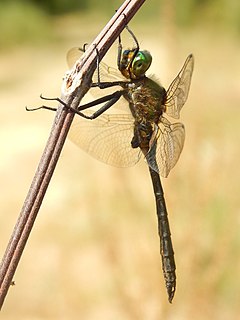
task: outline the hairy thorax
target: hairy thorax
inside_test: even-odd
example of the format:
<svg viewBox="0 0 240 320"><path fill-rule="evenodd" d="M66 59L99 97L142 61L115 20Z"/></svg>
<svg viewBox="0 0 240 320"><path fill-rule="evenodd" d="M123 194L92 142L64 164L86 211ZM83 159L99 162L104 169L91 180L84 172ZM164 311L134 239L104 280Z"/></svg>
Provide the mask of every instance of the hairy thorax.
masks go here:
<svg viewBox="0 0 240 320"><path fill-rule="evenodd" d="M164 104L166 97L166 93L165 89L155 82L147 77L144 77L140 79L127 84L128 89L127 94L123 97L128 101L131 112L135 120L134 135L132 141L132 147L135 148L139 147L143 150L148 150L150 141L155 129L157 123L158 123L161 116L164 111Z"/></svg>

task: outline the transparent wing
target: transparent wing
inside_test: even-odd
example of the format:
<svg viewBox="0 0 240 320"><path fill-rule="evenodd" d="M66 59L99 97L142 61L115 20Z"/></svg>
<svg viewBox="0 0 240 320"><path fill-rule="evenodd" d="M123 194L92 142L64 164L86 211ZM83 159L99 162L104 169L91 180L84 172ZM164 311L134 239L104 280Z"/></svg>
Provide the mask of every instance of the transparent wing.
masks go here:
<svg viewBox="0 0 240 320"><path fill-rule="evenodd" d="M148 165L154 170L160 173L161 177L167 177L171 169L174 167L178 160L180 155L183 148L185 137L185 132L183 124L177 123L172 124L165 118L161 116L161 121L159 124L158 134L157 135L155 141L157 144L156 148L151 148L147 156ZM154 151L154 150L156 150L156 155ZM156 161L154 159L156 156Z"/></svg>
<svg viewBox="0 0 240 320"><path fill-rule="evenodd" d="M132 149L131 142L133 135L133 117L129 114L121 114L117 115L113 114L104 114L93 120L89 120L76 116L70 130L69 137L71 141L95 158L105 163L119 167L125 167L132 166L139 161L141 154L139 149ZM88 111L83 113L90 115L92 113Z"/></svg>
<svg viewBox="0 0 240 320"><path fill-rule="evenodd" d="M100 72L100 78L101 82L110 82L119 80L122 81L126 81L126 78L121 74L119 70L109 66L105 63L104 62L100 62L100 68L99 66ZM67 54L67 61L69 68L72 68L75 63L77 59L79 59L82 55L84 53L83 48L75 47L69 50ZM98 81L97 70L96 70L93 77L93 82L97 82Z"/></svg>
<svg viewBox="0 0 240 320"><path fill-rule="evenodd" d="M190 54L187 58L182 68L177 76L173 81L169 87L167 91L167 99L165 104L166 108L166 114L176 119L178 119L180 115L180 112L187 99L191 82L191 80L194 64L194 59L192 54Z"/></svg>
<svg viewBox="0 0 240 320"><path fill-rule="evenodd" d="M126 77L125 79L121 74L119 70L112 67L109 67L106 63L102 62L101 62L99 67L100 77L100 81L103 82L126 81ZM69 68L72 68L76 61L76 60L80 58L83 53L84 53L83 48L75 47L71 49L70 49L67 54L67 61ZM111 93L117 90L121 89L123 89L118 86L113 87L115 88L110 88L102 89L95 87L91 88L89 93L95 98L98 98ZM128 104L125 99L122 97L120 99L114 106L116 108L126 112L129 108ZM93 75L92 81L96 83L98 82L98 71L96 70Z"/></svg>
<svg viewBox="0 0 240 320"><path fill-rule="evenodd" d="M102 62L100 64L100 78L101 82L116 81L126 81L126 78L123 76L122 75L118 69L108 66L106 63ZM96 82L97 82L97 72L95 72L93 77L93 81Z"/></svg>
<svg viewBox="0 0 240 320"><path fill-rule="evenodd" d="M72 48L68 51L66 56L67 62L69 68L72 68L77 60L81 57L84 52L84 49L79 47L74 47Z"/></svg>

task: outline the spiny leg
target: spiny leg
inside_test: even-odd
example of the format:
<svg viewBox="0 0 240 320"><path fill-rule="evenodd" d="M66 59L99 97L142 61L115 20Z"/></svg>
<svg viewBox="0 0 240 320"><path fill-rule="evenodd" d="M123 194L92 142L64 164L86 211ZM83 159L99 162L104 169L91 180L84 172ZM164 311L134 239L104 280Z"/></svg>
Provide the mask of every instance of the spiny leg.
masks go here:
<svg viewBox="0 0 240 320"><path fill-rule="evenodd" d="M136 56L139 51L139 45L138 41L136 37L129 27L128 26L126 22L125 27L125 28L129 33L132 37L135 43L136 47L131 50L129 50L133 52L131 59L131 60L128 65L128 69L131 69L133 61L134 60ZM123 46L122 47L121 35L119 35L118 40L118 54L117 61L118 69L121 70L121 65ZM124 16L125 18L125 15Z"/></svg>
<svg viewBox="0 0 240 320"><path fill-rule="evenodd" d="M118 49L117 64L119 70L120 70L120 66L122 54L122 48L121 35L119 35L118 40Z"/></svg>
<svg viewBox="0 0 240 320"><path fill-rule="evenodd" d="M95 82L91 83L91 87L97 87L101 89L109 88L112 87L116 86L120 86L124 87L126 83L126 81L118 81L106 82L102 82L100 78L100 59L98 50L96 46L95 47L97 58L97 77L97 82Z"/></svg>
<svg viewBox="0 0 240 320"><path fill-rule="evenodd" d="M133 48L133 54L130 62L128 67L129 71L132 67L132 64L136 56L139 51L139 44L137 39L133 32L132 33L131 28L130 30L127 24L125 27L128 32L129 32L133 39L136 45L136 48Z"/></svg>
<svg viewBox="0 0 240 320"><path fill-rule="evenodd" d="M80 116L91 120L96 118L99 116L108 109L120 99L124 92L124 90L120 90L113 93L100 98L90 102L78 107L79 108L75 109L68 105L63 101L59 98L48 98L41 96L42 99L47 100L52 100L57 101L62 104L69 110ZM104 105L90 116L86 115L85 114L80 111L82 111L97 105L102 104L100 103L104 103ZM33 108L31 109L26 107L27 112L28 111L35 111L41 109L46 109L52 111L56 111L57 109L58 108L49 107L44 105L42 106L37 108Z"/></svg>
<svg viewBox="0 0 240 320"><path fill-rule="evenodd" d="M66 107L67 109L68 107L68 106L64 101L57 97L52 98L46 97L45 97L41 94L40 93L40 98L44 100L51 101L56 101L60 103ZM26 107L24 108L28 111L34 111L42 109L44 109L52 111L56 111L58 109L54 107L51 107L43 105L44 106L42 106L35 108L30 108Z"/></svg>
<svg viewBox="0 0 240 320"><path fill-rule="evenodd" d="M139 44L137 39L133 32L128 26L127 24L125 27L128 32L129 32L133 39L136 45L136 49L138 53L139 50Z"/></svg>

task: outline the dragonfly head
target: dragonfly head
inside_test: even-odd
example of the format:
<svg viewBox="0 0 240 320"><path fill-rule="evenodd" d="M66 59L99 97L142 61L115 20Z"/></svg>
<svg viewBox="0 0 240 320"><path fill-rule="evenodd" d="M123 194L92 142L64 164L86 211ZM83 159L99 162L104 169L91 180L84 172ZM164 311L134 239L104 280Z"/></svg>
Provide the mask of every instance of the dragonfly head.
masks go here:
<svg viewBox="0 0 240 320"><path fill-rule="evenodd" d="M124 77L128 78L129 79L139 79L145 76L146 71L147 71L150 66L152 61L152 57L150 53L149 52L145 50L136 52L135 48L130 50L124 50L120 63L120 68L119 68Z"/></svg>

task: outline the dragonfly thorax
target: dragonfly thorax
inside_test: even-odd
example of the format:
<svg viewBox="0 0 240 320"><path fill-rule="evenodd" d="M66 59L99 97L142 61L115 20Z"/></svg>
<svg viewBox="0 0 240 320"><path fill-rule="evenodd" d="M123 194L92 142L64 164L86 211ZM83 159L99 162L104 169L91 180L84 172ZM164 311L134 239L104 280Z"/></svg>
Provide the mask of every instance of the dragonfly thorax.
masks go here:
<svg viewBox="0 0 240 320"><path fill-rule="evenodd" d="M142 122L142 118L150 122L158 123L160 117L165 110L164 104L166 97L166 92L164 88L156 82L149 78L145 76L143 77L126 83L125 88L126 88L126 92L124 96L127 101L128 101L130 109L134 117L138 122Z"/></svg>
<svg viewBox="0 0 240 320"><path fill-rule="evenodd" d="M130 79L140 79L145 76L146 71L147 71L150 66L152 61L152 57L150 53L149 52L145 50L136 52L136 49L133 49L129 50L124 50L120 63L119 69L125 78Z"/></svg>

